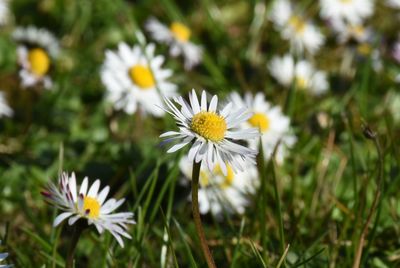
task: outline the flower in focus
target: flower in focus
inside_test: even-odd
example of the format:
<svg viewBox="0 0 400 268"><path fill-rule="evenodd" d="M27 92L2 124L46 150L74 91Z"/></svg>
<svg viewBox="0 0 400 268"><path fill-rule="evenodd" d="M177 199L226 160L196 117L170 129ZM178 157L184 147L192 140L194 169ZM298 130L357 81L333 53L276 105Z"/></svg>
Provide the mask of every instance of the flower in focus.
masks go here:
<svg viewBox="0 0 400 268"><path fill-rule="evenodd" d="M353 24L361 24L364 19L372 15L374 11L374 5L373 0L320 0L321 10L320 15L324 18L330 20L338 20L346 23Z"/></svg>
<svg viewBox="0 0 400 268"><path fill-rule="evenodd" d="M170 97L176 94L176 85L167 81L168 78L172 76L172 71L161 67L164 61L164 57L160 55L154 56L155 44L150 44L145 47L143 52L141 46L135 46L131 48L126 43L120 43L116 52L108 50L105 54L106 57L101 72L101 79L107 90L107 99L114 104L115 109L123 109L126 113L131 114L135 113L138 109L145 114L149 113L157 117L164 116L163 103L163 96Z"/></svg>
<svg viewBox="0 0 400 268"><path fill-rule="evenodd" d="M3 92L0 92L0 117L7 116L9 117L13 115L13 111L8 104L4 94Z"/></svg>
<svg viewBox="0 0 400 268"><path fill-rule="evenodd" d="M3 25L7 23L9 17L9 13L8 0L0 0L0 25Z"/></svg>
<svg viewBox="0 0 400 268"><path fill-rule="evenodd" d="M215 94L208 105L206 91L202 91L201 101L199 101L194 88L189 96L190 105L181 96L173 99L180 106L179 110L167 97L165 100L169 112L177 122L180 131L170 131L163 134L159 137L169 137L168 141L179 140L179 142L168 150L168 154L174 152L189 144L192 144L188 154L189 161L198 163L202 161L207 165L211 172L218 164L221 169L223 174L227 176L229 165L235 173L238 170L242 171L244 167L243 163L247 161L253 163L258 150L250 149L238 143L239 140L245 140L254 138L260 136L257 128L239 129L240 124L248 119L252 116L246 107L237 107L234 112L232 103L225 105L222 109L218 109L218 98Z"/></svg>
<svg viewBox="0 0 400 268"><path fill-rule="evenodd" d="M311 63L305 60L301 60L296 63L292 56L287 54L286 56L280 57L275 56L268 65L268 68L274 78L281 84L286 87L290 87L295 82L296 89L307 90L315 95L319 95L325 93L328 89L329 86L327 81L326 72L316 70Z"/></svg>
<svg viewBox="0 0 400 268"><path fill-rule="evenodd" d="M194 66L199 64L202 58L202 48L194 43L190 42L191 30L185 25L179 22L174 22L168 27L163 24L154 18L151 18L147 21L145 26L147 30L151 34L152 38L158 42L167 44L170 48L170 54L174 57L181 55L183 55L185 62L185 69L192 69Z"/></svg>
<svg viewBox="0 0 400 268"><path fill-rule="evenodd" d="M230 214L243 214L247 205L249 204L249 195L254 194L259 182L258 179L257 169L254 165L244 163L245 169L239 173L234 173L231 167L227 165L228 173L224 175L219 165L216 165L212 171L207 168L205 164L201 165L199 182L201 187L198 192L199 204L199 208L201 215L210 212L215 216L220 217L226 212ZM181 171L185 177L185 182L190 181L193 163L187 157L183 157L180 162L180 167Z"/></svg>
<svg viewBox="0 0 400 268"><path fill-rule="evenodd" d="M23 87L31 87L43 82L45 89L50 89L52 86L52 81L49 75L50 70L53 62L57 57L59 53L59 43L53 34L44 29L35 28L33 25L26 28L18 27L13 33L13 37L19 44L17 49L18 61L22 68L19 73Z"/></svg>
<svg viewBox="0 0 400 268"><path fill-rule="evenodd" d="M278 0L274 2L271 10L270 17L274 24L276 29L281 33L282 38L289 41L293 50L297 53L301 53L305 50L311 53L315 53L321 47L324 42L324 37L320 31L316 27L316 26L304 18L302 14L298 14L293 8L291 4L288 0Z"/></svg>
<svg viewBox="0 0 400 268"><path fill-rule="evenodd" d="M270 159L276 147L275 159L279 164L283 163L287 148L292 147L296 141L296 137L290 133L290 119L282 113L280 106L273 106L265 100L265 95L260 92L253 96L252 94L248 93L242 98L238 93L234 92L229 96L235 106L240 107L244 106L253 112L253 116L243 123L243 128L252 127L258 127L261 133L261 140L265 158ZM258 148L259 140L255 139L249 141L250 148Z"/></svg>
<svg viewBox="0 0 400 268"><path fill-rule="evenodd" d="M70 177L65 171L59 178L59 182L58 187L53 184L50 184L47 191L41 192L47 201L65 212L57 216L54 221L53 226L56 227L63 221L69 217L68 224L72 225L80 219L86 219L89 225L94 224L100 235L105 230L109 231L116 239L121 246L124 246L121 236L131 239L131 236L126 232L127 224L134 224L133 213L129 212L111 213L123 204L124 199L117 200L112 198L106 201L110 188L108 185L99 192L100 184L100 180L95 181L88 190L88 178L85 177L78 193L77 191L76 178L73 172Z"/></svg>

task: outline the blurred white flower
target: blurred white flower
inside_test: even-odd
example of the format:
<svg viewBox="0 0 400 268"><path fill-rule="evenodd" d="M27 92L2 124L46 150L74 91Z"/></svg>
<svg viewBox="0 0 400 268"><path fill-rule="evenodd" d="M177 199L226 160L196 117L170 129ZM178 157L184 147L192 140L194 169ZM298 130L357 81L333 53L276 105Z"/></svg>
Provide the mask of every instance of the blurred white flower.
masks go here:
<svg viewBox="0 0 400 268"><path fill-rule="evenodd" d="M185 25L179 22L174 22L168 27L163 24L154 18L150 18L146 23L145 28L150 33L152 38L158 42L167 44L170 48L170 54L174 57L181 55L183 55L185 62L185 69L192 69L194 66L199 64L202 58L202 54L203 52L201 47L189 41L191 34L191 30Z"/></svg>
<svg viewBox="0 0 400 268"><path fill-rule="evenodd" d="M398 9L400 9L400 0L386 0L386 2L387 6Z"/></svg>
<svg viewBox="0 0 400 268"><path fill-rule="evenodd" d="M7 102L7 100L3 92L0 92L0 117L6 116L11 117L13 115L13 111L10 107Z"/></svg>
<svg viewBox="0 0 400 268"><path fill-rule="evenodd" d="M270 159L276 147L276 152L275 159L279 164L283 163L287 149L293 146L296 141L296 137L291 134L290 123L290 119L282 113L280 106L273 106L265 100L265 95L260 92L253 96L251 93L246 93L243 99L238 93L235 92L230 95L232 102L236 107L240 107L244 106L253 112L253 116L243 123L242 127L246 128L251 127L256 127L260 129L261 135L261 140L265 158ZM258 148L259 143L259 139L249 140L249 148Z"/></svg>
<svg viewBox="0 0 400 268"><path fill-rule="evenodd" d="M173 73L171 69L165 69L161 66L164 62L164 57L160 55L154 55L155 48L155 44L149 44L143 49L137 45L131 48L125 43L120 43L116 52L108 50L104 53L106 57L101 70L101 79L107 90L107 100L113 103L114 107L119 110L121 109L130 114L135 113L138 109L144 114L151 114L157 117L162 117L165 113L163 109L163 96L170 97L176 94L176 85L166 80L171 77Z"/></svg>
<svg viewBox="0 0 400 268"><path fill-rule="evenodd" d="M9 18L9 5L8 0L0 0L0 25L2 25L6 24Z"/></svg>
<svg viewBox="0 0 400 268"><path fill-rule="evenodd" d="M33 25L26 28L18 27L13 33L13 37L19 44L17 49L18 61L22 68L19 73L23 87L31 87L43 82L45 89L50 89L52 86L52 80L48 74L52 65L52 61L56 59L59 53L59 43L53 34L44 29L35 28Z"/></svg>
<svg viewBox="0 0 400 268"><path fill-rule="evenodd" d="M164 99L169 109L168 112L176 119L179 131L170 131L163 134L159 137L168 137L168 140L179 140L177 144L168 149L168 153L174 152L189 144L191 145L188 155L190 161L198 163L205 162L211 172L218 164L225 175L227 175L229 165L235 172L244 169L243 163L247 161L251 163L255 163L254 159L258 151L239 144L239 140L245 140L254 138L260 136L257 128L239 129L240 124L250 118L251 114L246 107L233 107L232 103L226 104L223 109L218 109L218 98L215 94L208 105L206 93L207 92L203 91L200 103L194 88L189 96L190 105L182 97L174 98L174 101L180 106L180 110L168 99Z"/></svg>
<svg viewBox="0 0 400 268"><path fill-rule="evenodd" d="M400 63L400 39L394 44L393 48L392 53L393 58L399 63Z"/></svg>
<svg viewBox="0 0 400 268"><path fill-rule="evenodd" d="M1 262L7 258L8 257L8 253L0 253L0 262ZM0 268L9 268L13 267L12 265L8 265L0 264ZM1 240L0 243L1 245Z"/></svg>
<svg viewBox="0 0 400 268"><path fill-rule="evenodd" d="M294 82L297 89L306 90L315 95L319 95L324 93L328 90L329 86L325 72L316 70L311 63L305 60L301 60L296 63L294 59L291 55L287 54L281 58L276 56L272 59L268 65L268 68L272 76L281 84L286 87L290 87Z"/></svg>
<svg viewBox="0 0 400 268"><path fill-rule="evenodd" d="M346 23L355 24L361 24L365 18L367 18L373 14L374 10L374 4L373 0L320 0L321 10L320 15L324 18L330 20L338 20L342 21Z"/></svg>
<svg viewBox="0 0 400 268"><path fill-rule="evenodd" d="M210 212L217 217L222 217L224 213L233 214L243 214L247 205L249 204L249 195L254 194L259 184L257 168L252 164L245 164L244 170L240 172L234 173L231 167L227 165L228 172L225 176L217 164L211 172L204 163L201 164L200 175L199 182L201 186L198 193L199 203L199 208L201 215ZM185 182L190 181L191 180L193 161L189 161L188 157L183 157L180 162L180 168L185 177Z"/></svg>
<svg viewBox="0 0 400 268"><path fill-rule="evenodd" d="M106 201L110 188L108 185L99 192L100 184L100 180L96 180L89 189L88 184L88 178L85 177L78 193L77 191L76 178L74 172L69 177L67 173L63 172L59 179L58 187L51 183L47 191L41 192L49 203L62 210L65 211L56 217L53 224L54 228L69 217L68 224L72 225L80 219L86 219L89 225L94 224L97 230L101 234L105 230L109 231L117 240L121 247L125 246L121 236L131 239L131 236L126 232L127 224L135 224L132 212L111 213L123 204L124 199L117 200L112 198Z"/></svg>
<svg viewBox="0 0 400 268"><path fill-rule="evenodd" d="M315 53L323 45L325 38L313 23L305 19L305 17L293 8L292 4L287 0L276 0L273 5L270 13L270 17L275 27L281 34L282 38L289 41L293 50L297 53L301 53L305 50L311 53Z"/></svg>
<svg viewBox="0 0 400 268"><path fill-rule="evenodd" d="M339 42L342 43L346 42L350 40L354 40L360 43L366 42L372 40L375 34L371 27L366 27L361 24L352 24L344 23L343 21L339 20L332 20L331 23L332 28L336 35Z"/></svg>

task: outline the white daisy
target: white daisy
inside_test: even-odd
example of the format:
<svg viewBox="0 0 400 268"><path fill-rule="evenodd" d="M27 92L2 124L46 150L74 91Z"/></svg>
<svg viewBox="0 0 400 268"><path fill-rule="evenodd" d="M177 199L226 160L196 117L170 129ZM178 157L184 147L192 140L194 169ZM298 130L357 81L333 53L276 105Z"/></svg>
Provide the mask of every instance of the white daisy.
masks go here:
<svg viewBox="0 0 400 268"><path fill-rule="evenodd" d="M0 0L0 25L3 25L7 23L9 17L9 13L8 0Z"/></svg>
<svg viewBox="0 0 400 268"><path fill-rule="evenodd" d="M247 107L238 107L237 111L233 112L232 103L227 104L223 109L217 110L218 98L215 94L208 105L206 93L207 92L203 91L200 103L194 89L189 96L190 105L181 96L173 99L180 106L179 110L167 97L165 101L169 109L168 112L173 115L179 127L179 131L170 131L163 134L159 137L167 137L171 140L179 140L178 143L168 150L168 154L174 152L191 143L191 148L188 155L190 161L201 162L205 162L211 172L218 163L224 175L228 173L228 165L232 167L233 171L243 170L243 162L255 163L254 159L257 153L257 151L238 144L238 140L245 140L258 137L259 133L257 129L238 129L239 125L251 117L251 113L247 111Z"/></svg>
<svg viewBox="0 0 400 268"><path fill-rule="evenodd" d="M268 65L268 68L274 78L281 84L286 87L292 86L292 83L296 83L296 89L307 90L313 94L318 95L325 93L328 89L329 86L327 81L326 72L316 70L311 63L305 60L301 60L295 63L294 59L291 55L287 54L282 57L275 56Z"/></svg>
<svg viewBox="0 0 400 268"><path fill-rule="evenodd" d="M364 19L369 17L373 14L374 10L374 4L373 0L320 0L321 10L320 14L323 18L331 20L341 20L347 22L351 24L360 24Z"/></svg>
<svg viewBox="0 0 400 268"><path fill-rule="evenodd" d="M4 94L3 92L0 92L0 117L6 116L11 117L13 115L13 111L8 104Z"/></svg>
<svg viewBox="0 0 400 268"><path fill-rule="evenodd" d="M333 30L337 36L338 42L342 43L346 42L350 40L354 40L360 43L366 42L373 39L374 35L373 31L370 27L366 27L361 24L352 24L344 23L343 21L339 20L332 20L330 24L331 24Z"/></svg>
<svg viewBox="0 0 400 268"><path fill-rule="evenodd" d="M205 214L209 212L218 217L222 216L224 212L232 214L243 214L247 205L249 204L249 195L254 193L259 184L257 168L251 164L245 164L245 168L243 172L234 173L231 167L227 165L228 170L227 175L223 174L220 167L217 165L211 173L204 163L201 166L199 181L201 187L198 192L199 204L199 209L201 214ZM191 175L193 162L188 159L188 157L183 157L180 162L180 168L185 177L185 182L191 181Z"/></svg>
<svg viewBox="0 0 400 268"><path fill-rule="evenodd" d="M400 9L400 0L386 0L386 5L393 8Z"/></svg>
<svg viewBox="0 0 400 268"><path fill-rule="evenodd" d="M51 33L44 29L40 29L30 26L26 28L18 27L13 33L13 37L19 44L17 49L18 61L22 68L19 73L24 87L30 87L43 82L44 87L48 89L52 88L52 82L50 77L48 74L50 70L52 63L57 57L59 53L59 45L57 39Z"/></svg>
<svg viewBox="0 0 400 268"><path fill-rule="evenodd" d="M302 53L305 49L306 50L311 53L315 53L321 47L324 42L324 37L321 32L317 29L315 25L308 21L300 14L294 10L291 4L288 0L278 0L274 2L271 10L270 17L274 24L276 29L281 33L282 38L289 41L293 50L298 53Z"/></svg>
<svg viewBox="0 0 400 268"><path fill-rule="evenodd" d="M107 99L114 104L114 108L123 110L129 114L134 114L138 108L144 114L150 113L155 116L160 117L164 115L164 110L162 109L164 96L169 97L175 95L176 90L176 86L166 80L172 76L172 71L161 67L164 61L164 57L160 55L156 56L154 54L155 47L154 44L147 45L143 52L140 46L135 46L131 49L126 43L120 43L118 47L118 51L114 52L109 50L105 53L106 57L101 72L101 78L103 83L107 89Z"/></svg>
<svg viewBox="0 0 400 268"><path fill-rule="evenodd" d="M94 224L100 234L105 230L109 231L116 239L122 248L124 245L121 235L129 239L132 237L126 232L128 224L134 224L133 213L129 212L111 213L123 204L124 199L117 200L112 198L105 202L107 196L111 187L107 186L99 193L100 184L100 180L96 180L88 190L88 178L85 177L78 193L77 191L76 178L74 173L69 177L67 173L63 172L59 179L58 187L51 183L47 191L41 192L47 201L65 212L62 213L55 218L53 225L54 227L58 226L61 222L68 218L68 224L72 225L78 220L82 218L87 220L89 225Z"/></svg>
<svg viewBox="0 0 400 268"><path fill-rule="evenodd" d="M183 55L185 62L185 69L190 69L199 64L202 58L202 48L194 43L190 42L191 31L188 27L183 24L179 22L174 22L168 27L163 24L154 18L151 18L147 21L145 26L147 30L151 35L153 39L161 43L164 43L170 46L170 54L174 57L181 55Z"/></svg>
<svg viewBox="0 0 400 268"><path fill-rule="evenodd" d="M251 127L256 127L260 129L261 135L261 141L263 146L264 156L266 159L270 159L277 145L275 158L278 163L282 164L286 154L287 148L291 148L296 141L296 137L291 134L290 125L290 119L282 113L280 106L273 106L265 100L265 95L260 92L253 96L251 93L247 93L243 99L238 93L234 92L229 96L235 107L246 107L253 112L253 116L243 123L242 127L246 128ZM254 139L249 141L250 148L258 148L259 140Z"/></svg>

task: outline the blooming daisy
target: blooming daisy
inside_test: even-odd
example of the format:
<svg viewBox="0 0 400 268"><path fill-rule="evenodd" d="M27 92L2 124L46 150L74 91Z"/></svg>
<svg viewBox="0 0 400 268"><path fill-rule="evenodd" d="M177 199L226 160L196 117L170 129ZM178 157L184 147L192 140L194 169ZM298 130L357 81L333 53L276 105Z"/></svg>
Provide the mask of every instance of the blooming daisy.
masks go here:
<svg viewBox="0 0 400 268"><path fill-rule="evenodd" d="M347 22L351 24L359 24L366 18L372 15L374 11L374 5L373 0L320 0L321 12L320 10L321 17L331 20L339 20Z"/></svg>
<svg viewBox="0 0 400 268"><path fill-rule="evenodd" d="M50 89L52 85L51 77L48 74L50 70L52 63L57 57L59 53L59 45L57 39L51 33L44 29L41 29L30 26L26 28L18 27L13 33L13 37L19 44L17 49L18 61L22 68L19 73L24 87L30 87L42 82L45 88Z"/></svg>
<svg viewBox="0 0 400 268"><path fill-rule="evenodd" d="M0 92L0 117L7 116L9 117L13 115L13 111L8 104L4 94L3 92Z"/></svg>
<svg viewBox="0 0 400 268"><path fill-rule="evenodd" d="M2 25L6 24L9 17L9 13L8 0L0 0L0 25Z"/></svg>
<svg viewBox="0 0 400 268"><path fill-rule="evenodd" d="M290 119L282 113L280 106L273 106L265 100L265 95L260 92L253 96L251 93L247 93L243 98L237 93L235 92L230 95L233 104L237 107L246 107L253 112L253 116L242 124L242 128L255 127L259 128L261 135L261 140L265 158L269 160L277 145L275 157L278 163L283 163L283 160L286 154L286 149L292 147L296 141L296 137L290 133ZM249 140L249 148L258 148L259 140Z"/></svg>
<svg viewBox="0 0 400 268"><path fill-rule="evenodd" d="M278 0L274 2L271 10L270 17L275 27L281 34L282 38L289 41L293 50L298 53L302 53L305 49L306 50L311 53L315 53L322 45L325 39L321 32L316 28L316 26L309 21L304 18L302 14L298 14L293 8L291 4L288 0Z"/></svg>
<svg viewBox="0 0 400 268"><path fill-rule="evenodd" d="M349 24L339 20L334 20L329 24L331 25L333 30L338 37L338 41L341 43L348 42L346 41L353 40L357 42L360 43L366 42L374 38L374 34L373 30L369 27L366 27L361 24Z"/></svg>
<svg viewBox="0 0 400 268"><path fill-rule="evenodd" d="M322 71L317 71L310 62L305 60L301 60L295 63L294 59L291 55L287 54L282 57L274 57L268 65L268 68L272 75L278 82L284 86L288 87L295 83L297 89L306 89L315 95L319 95L326 92L329 86L327 80L326 73Z"/></svg>
<svg viewBox="0 0 400 268"><path fill-rule="evenodd" d="M251 164L245 164L245 169L239 173L234 173L231 167L227 165L228 172L225 176L217 164L212 172L207 168L205 164L201 165L199 182L201 187L198 192L199 204L199 208L201 215L210 212L214 215L219 217L223 215L223 212L234 214L243 214L247 205L249 204L249 194L254 194L255 190L258 186L258 176L256 167ZM185 182L190 181L193 163L187 157L183 157L180 162L180 168L185 178Z"/></svg>
<svg viewBox="0 0 400 268"><path fill-rule="evenodd" d="M167 137L171 140L181 140L168 150L168 154L174 152L191 143L191 148L188 155L190 161L198 163L202 161L207 165L210 171L214 170L215 166L219 165L224 175L228 175L228 166L231 166L232 171L243 170L243 161L253 163L257 152L256 150L248 148L238 143L239 140L245 140L258 137L259 133L256 128L246 129L238 129L239 125L251 117L251 114L246 107L238 108L237 111L233 111L232 103L227 104L221 109L217 109L218 103L218 97L214 94L208 106L206 91L202 92L200 103L194 89L189 96L190 105L181 96L173 99L180 106L180 110L166 97L165 102L169 109L168 112L173 115L179 127L179 131L170 131L163 134L159 137Z"/></svg>
<svg viewBox="0 0 400 268"><path fill-rule="evenodd" d="M168 27L163 24L154 18L150 18L146 23L145 27L150 34L152 38L158 42L166 44L170 46L170 54L174 57L181 55L183 55L185 62L185 69L190 69L199 64L202 58L202 48L194 43L190 42L191 30L185 25L179 22L174 22Z"/></svg>
<svg viewBox="0 0 400 268"><path fill-rule="evenodd" d="M107 99L114 104L114 108L123 110L129 114L134 114L138 108L144 114L150 113L155 116L160 117L164 115L163 104L162 100L164 96L169 97L175 95L176 90L176 86L166 80L172 76L172 71L161 67L164 61L164 57L160 55L154 56L155 44L149 44L143 49L138 45L131 48L126 43L120 43L116 52L108 50L105 54L106 57L101 72L101 78L103 83L107 89Z"/></svg>
<svg viewBox="0 0 400 268"><path fill-rule="evenodd" d="M125 246L121 237L122 236L130 239L132 237L126 232L128 224L134 224L133 213L129 212L111 213L123 204L124 199L117 200L112 198L105 202L107 196L111 187L107 186L99 192L100 184L100 180L95 181L88 190L88 178L85 177L78 193L77 191L76 178L73 172L70 177L67 173L63 172L59 179L58 187L51 183L47 191L41 192L47 201L65 212L62 213L55 218L53 225L54 227L58 226L61 222L68 218L68 224L72 225L79 219L86 219L89 225L94 224L99 233L103 233L104 230L108 230L116 239L121 246Z"/></svg>

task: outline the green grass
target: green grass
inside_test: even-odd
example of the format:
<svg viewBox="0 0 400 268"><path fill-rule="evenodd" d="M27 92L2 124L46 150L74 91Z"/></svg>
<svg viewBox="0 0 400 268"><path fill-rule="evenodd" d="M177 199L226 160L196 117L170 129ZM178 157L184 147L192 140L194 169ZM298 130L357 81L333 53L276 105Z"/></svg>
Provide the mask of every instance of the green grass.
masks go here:
<svg viewBox="0 0 400 268"><path fill-rule="evenodd" d="M14 0L12 4L15 20L0 30L0 88L8 93L15 114L12 119L0 119L0 226L1 252L10 252L7 262L19 267L63 267L72 229L65 224L54 230L51 223L58 212L45 203L40 192L50 180L55 182L61 170L76 171L79 183L86 175L92 180L100 178L103 185L110 185L112 195L127 199L122 209L134 211L137 224L129 228L132 240L125 239L125 248L121 249L110 234L99 235L94 229L84 232L78 245L76 256L77 267L206 267L196 234L188 198L190 190L180 184L179 160L183 153L167 154L158 137L163 131L175 129L174 120L168 116L163 119L148 118L116 112L104 100L105 89L100 80L99 73L105 49L114 48L121 41L137 44L136 31L141 30L146 19L151 15L165 22L179 19L191 26L195 41L204 47L204 62L193 71L184 71L181 59L166 58L166 66L174 70L173 81L178 84L180 94L185 95L191 88L204 89L223 98L233 90L241 92L264 92L271 103L285 108L298 140L282 165L258 160L261 185L244 215L227 217L220 221L210 215L202 216L205 232L218 267L351 267L355 258L357 246L377 189L380 161L382 165L381 195L371 219L361 260L361 267L400 267L400 198L400 160L399 149L400 125L388 108L387 99L400 89L391 79L391 74L400 72L387 55L383 58L384 70L376 74L368 60L356 62L353 66L356 75L338 73L338 66L343 55L332 37L313 62L329 71L331 90L323 97L312 97L305 92L283 89L268 74L266 64L271 57L288 51L288 46L265 17L270 1L202 1L42 0ZM17 72L16 45L9 37L15 26L29 24L47 28L60 38L63 51L52 72L54 91L20 89ZM384 12L389 12L380 5L371 24L389 39L395 37L397 24ZM381 159L372 141L363 135L363 122L376 132L382 149ZM317 16L318 10L313 1L301 1L312 16ZM318 117L323 113L330 122L325 128L318 123ZM157 46L158 54L168 53L164 46ZM118 125L118 132L113 130L112 125Z"/></svg>

